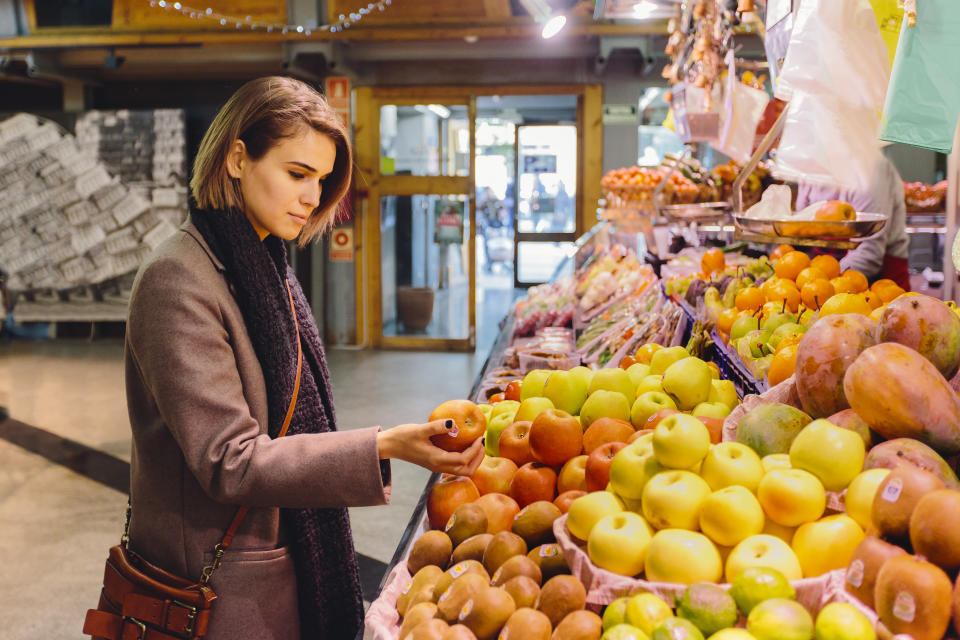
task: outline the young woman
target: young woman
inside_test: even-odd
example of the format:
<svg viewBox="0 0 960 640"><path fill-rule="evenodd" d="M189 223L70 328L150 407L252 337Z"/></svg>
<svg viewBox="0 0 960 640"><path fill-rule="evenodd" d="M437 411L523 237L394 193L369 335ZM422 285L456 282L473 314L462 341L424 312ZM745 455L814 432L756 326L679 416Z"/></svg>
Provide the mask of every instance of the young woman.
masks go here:
<svg viewBox="0 0 960 640"><path fill-rule="evenodd" d="M351 638L362 625L362 601L346 506L385 504L390 498L390 458L402 459L438 471L470 475L484 455L479 441L462 453L450 453L433 446L429 436L446 432L452 420L337 432L328 369L312 313L286 260L285 241L298 239L302 246L330 227L350 182L352 159L347 133L323 98L306 84L290 78L270 77L247 82L225 104L204 136L195 161L190 185L194 203L188 223L150 256L138 273L130 304L125 351L127 396L132 432L130 547L149 561L173 573L199 580L240 504L251 508L209 583L216 595L207 638L214 640L245 638ZM278 438L296 384L299 332L302 357L299 391L286 436Z"/></svg>

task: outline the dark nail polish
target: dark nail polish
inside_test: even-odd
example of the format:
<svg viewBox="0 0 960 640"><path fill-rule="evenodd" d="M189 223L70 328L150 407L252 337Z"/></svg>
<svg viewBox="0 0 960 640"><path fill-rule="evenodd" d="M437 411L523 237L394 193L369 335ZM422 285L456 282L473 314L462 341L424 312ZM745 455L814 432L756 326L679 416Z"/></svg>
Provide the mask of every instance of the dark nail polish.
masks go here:
<svg viewBox="0 0 960 640"><path fill-rule="evenodd" d="M485 446L485 437L481 439L481 443L484 447Z"/></svg>
<svg viewBox="0 0 960 640"><path fill-rule="evenodd" d="M454 425L454 421L451 419L447 419L445 422L445 426L447 429L451 429Z"/></svg>

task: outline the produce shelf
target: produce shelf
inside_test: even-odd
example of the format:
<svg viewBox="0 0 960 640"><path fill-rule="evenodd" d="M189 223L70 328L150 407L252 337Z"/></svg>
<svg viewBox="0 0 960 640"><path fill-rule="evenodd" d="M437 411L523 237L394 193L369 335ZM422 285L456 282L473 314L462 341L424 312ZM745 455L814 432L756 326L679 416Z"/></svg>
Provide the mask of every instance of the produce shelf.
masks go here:
<svg viewBox="0 0 960 640"><path fill-rule="evenodd" d="M766 381L756 379L750 372L742 361L737 353L733 352L716 331L711 331L712 344L707 350L706 359L714 362L719 366L722 377L733 381L741 397L751 394L759 394L768 390L768 385Z"/></svg>

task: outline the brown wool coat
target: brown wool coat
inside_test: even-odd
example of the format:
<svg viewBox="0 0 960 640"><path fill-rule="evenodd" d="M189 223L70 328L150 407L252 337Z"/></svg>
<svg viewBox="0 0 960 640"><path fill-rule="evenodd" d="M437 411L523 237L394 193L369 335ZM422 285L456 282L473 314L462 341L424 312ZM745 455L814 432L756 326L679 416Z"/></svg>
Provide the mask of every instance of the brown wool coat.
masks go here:
<svg viewBox="0 0 960 640"><path fill-rule="evenodd" d="M125 355L127 400L133 439L131 467L131 548L162 568L197 580L240 504L252 507L210 584L218 596L212 611L208 640L258 639L299 640L296 582L291 556L283 542L278 508L336 507L386 504L391 488L383 485L376 441L377 427L332 433L295 435L273 440L267 434L268 411L264 378L240 310L230 292L223 266L189 222L150 256L137 275L129 309Z"/></svg>

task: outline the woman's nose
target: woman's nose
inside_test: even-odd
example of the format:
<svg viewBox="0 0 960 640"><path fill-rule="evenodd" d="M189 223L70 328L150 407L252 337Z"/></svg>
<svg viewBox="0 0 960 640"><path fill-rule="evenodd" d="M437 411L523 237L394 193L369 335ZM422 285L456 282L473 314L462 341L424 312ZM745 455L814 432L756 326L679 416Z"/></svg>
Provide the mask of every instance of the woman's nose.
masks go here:
<svg viewBox="0 0 960 640"><path fill-rule="evenodd" d="M304 191L301 195L301 202L312 209L316 208L319 204L322 187L318 182L309 181Z"/></svg>

